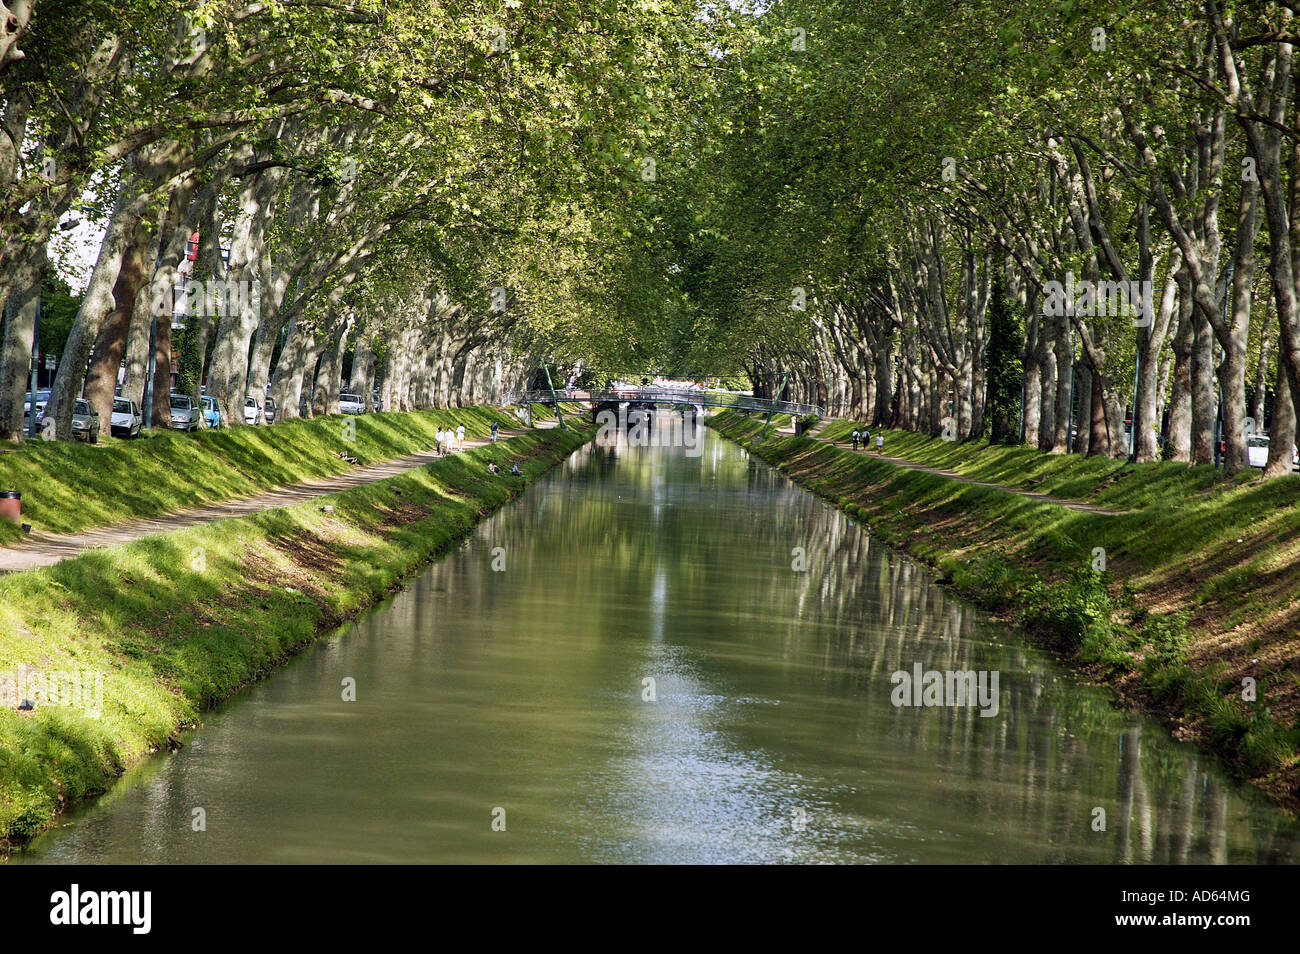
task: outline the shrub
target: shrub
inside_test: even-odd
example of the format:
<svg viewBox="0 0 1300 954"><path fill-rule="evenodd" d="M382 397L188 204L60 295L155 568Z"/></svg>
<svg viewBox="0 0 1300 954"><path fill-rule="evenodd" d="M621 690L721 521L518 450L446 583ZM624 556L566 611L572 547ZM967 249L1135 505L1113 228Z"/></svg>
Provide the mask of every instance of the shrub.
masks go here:
<svg viewBox="0 0 1300 954"><path fill-rule="evenodd" d="M1022 616L1027 623L1044 628L1063 638L1073 647L1087 651L1086 659L1095 660L1115 645L1115 634L1111 619L1112 607L1103 574L1094 573L1090 568L1077 568L1063 581L1052 584L1036 582L1026 590L1022 598Z"/></svg>

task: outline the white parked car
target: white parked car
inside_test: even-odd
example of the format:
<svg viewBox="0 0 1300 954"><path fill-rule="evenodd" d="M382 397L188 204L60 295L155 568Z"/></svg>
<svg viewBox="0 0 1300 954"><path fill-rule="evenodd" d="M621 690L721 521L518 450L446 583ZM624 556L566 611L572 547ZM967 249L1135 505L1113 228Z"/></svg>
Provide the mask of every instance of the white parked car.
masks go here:
<svg viewBox="0 0 1300 954"><path fill-rule="evenodd" d="M365 412L364 402L360 396L355 394L345 392L340 394L339 399L339 408L341 413L348 414L361 414Z"/></svg>
<svg viewBox="0 0 1300 954"><path fill-rule="evenodd" d="M142 426L142 416L139 408L135 401L118 397L113 400L110 424L110 432L114 437L135 438L139 436Z"/></svg>
<svg viewBox="0 0 1300 954"><path fill-rule="evenodd" d="M253 425L257 424L261 413L261 407L255 398L249 397L246 400L244 410L244 417L246 424Z"/></svg>
<svg viewBox="0 0 1300 954"><path fill-rule="evenodd" d="M1247 462L1249 466L1263 468L1267 465L1269 453L1270 439L1267 435L1250 435L1247 439ZM1292 463L1293 467L1300 466L1300 451L1293 445Z"/></svg>
<svg viewBox="0 0 1300 954"><path fill-rule="evenodd" d="M1247 462L1249 466L1262 468L1266 466L1269 452L1269 437L1261 435L1252 435L1247 438Z"/></svg>

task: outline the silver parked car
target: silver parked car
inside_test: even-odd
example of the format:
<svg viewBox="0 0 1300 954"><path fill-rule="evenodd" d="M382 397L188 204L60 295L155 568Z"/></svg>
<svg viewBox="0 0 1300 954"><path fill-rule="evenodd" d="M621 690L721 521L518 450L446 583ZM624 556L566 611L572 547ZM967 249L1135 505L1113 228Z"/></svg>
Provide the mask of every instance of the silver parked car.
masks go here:
<svg viewBox="0 0 1300 954"><path fill-rule="evenodd" d="M199 427L200 412L196 409L190 395L173 393L170 396L170 428L190 432L196 431Z"/></svg>
<svg viewBox="0 0 1300 954"><path fill-rule="evenodd" d="M75 402L71 426L74 439L86 441L92 444L97 444L101 427L99 415L91 406L89 402L83 399L79 399Z"/></svg>
<svg viewBox="0 0 1300 954"><path fill-rule="evenodd" d="M365 411L364 403L360 395L344 392L339 395L339 407L340 413L347 414L363 414Z"/></svg>

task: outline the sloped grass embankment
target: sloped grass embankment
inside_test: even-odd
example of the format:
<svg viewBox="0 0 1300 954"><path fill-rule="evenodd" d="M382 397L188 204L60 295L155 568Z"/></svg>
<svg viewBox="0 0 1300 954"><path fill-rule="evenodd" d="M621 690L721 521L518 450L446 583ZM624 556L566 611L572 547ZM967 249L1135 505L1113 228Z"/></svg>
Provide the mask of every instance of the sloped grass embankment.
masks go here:
<svg viewBox="0 0 1300 954"><path fill-rule="evenodd" d="M69 803L99 792L126 767L162 747L202 711L273 668L313 640L374 604L528 485L520 479L487 474L487 462L518 463L530 480L546 472L591 437L589 428L540 430L457 454L399 476L304 503L93 551L48 568L0 576L0 673L59 672L103 675L103 700L98 718L82 707L38 704L30 713L0 705L0 847L21 842L49 825ZM394 436L388 443L367 445L374 454L403 448L435 418L385 422ZM319 437L304 440L305 460L313 460ZM292 464L270 467L281 481ZM458 412L464 418L487 420L483 412ZM268 481L261 471L247 480Z"/></svg>
<svg viewBox="0 0 1300 954"><path fill-rule="evenodd" d="M98 447L76 442L33 441L0 454L0 490L22 491L23 519L37 530L59 533L75 532L254 494L283 485L344 473L353 467L337 455L344 451L364 466L432 448L438 426L465 424L467 437L485 437L494 419L503 429L521 426L515 417L491 407L439 410L286 420L267 427L240 427L227 430L204 430L191 434L163 431L147 432L143 439L106 441ZM0 546L12 543L22 535L16 525L0 520Z"/></svg>

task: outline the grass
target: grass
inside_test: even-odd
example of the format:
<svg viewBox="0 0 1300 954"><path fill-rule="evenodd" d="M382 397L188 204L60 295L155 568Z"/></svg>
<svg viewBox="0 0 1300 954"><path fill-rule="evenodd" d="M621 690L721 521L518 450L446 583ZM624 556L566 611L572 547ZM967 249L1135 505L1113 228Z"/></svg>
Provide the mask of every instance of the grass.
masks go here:
<svg viewBox="0 0 1300 954"><path fill-rule="evenodd" d="M520 427L519 420L495 408L477 408L285 420L272 426L200 431L192 434L153 430L135 441L103 439L98 446L75 442L30 442L0 453L0 489L22 491L23 520L38 530L67 533L104 526L222 500L248 496L281 485L344 473L353 466L336 456L342 450L365 465L432 448L438 426L465 424L467 437L485 437L494 419L502 427ZM17 526L0 520L0 545L14 542L22 533Z"/></svg>
<svg viewBox="0 0 1300 954"><path fill-rule="evenodd" d="M993 444L987 441L946 441L931 435L906 431L873 429L844 419L830 423L818 437L826 442L847 443L853 429L885 434L885 453L979 480L1123 510L1164 506L1177 499L1178 493L1214 494L1257 482L1258 470L1228 478L1209 464L1193 467L1173 461L1134 465L1122 460L1071 454L1051 454L1021 445ZM1300 474L1268 484L1290 500L1300 497Z"/></svg>
<svg viewBox="0 0 1300 954"><path fill-rule="evenodd" d="M128 766L164 746L203 709L228 696L321 635L374 604L525 487L524 481L486 473L487 461L517 462L529 478L542 474L591 437L589 428L536 431L451 456L402 475L305 503L92 551L49 568L0 576L0 675L30 670L102 675L103 703L98 717L82 708L39 703L31 713L0 705L0 847L20 843L49 825L68 803L99 792ZM438 418L413 414L411 423L384 422L394 433L415 435ZM459 411L460 419L485 422L488 414ZM396 446L375 442L374 450Z"/></svg>
<svg viewBox="0 0 1300 954"><path fill-rule="evenodd" d="M580 404L562 401L559 406L566 421L572 416L581 419L590 417L590 412ZM539 403L531 405L534 422L555 419L555 411L553 405Z"/></svg>
<svg viewBox="0 0 1300 954"><path fill-rule="evenodd" d="M1202 740L1236 770L1293 811L1300 807L1300 608L1295 601L1300 568L1300 475L1262 482L1255 472L1227 478L1213 469L1166 462L1138 464L977 442L953 442L909 432L885 431L885 453L975 479L1111 508L1116 514L1081 512L1002 489L967 484L817 441L771 433L759 444L760 422L723 412L710 424L866 524L882 540L941 570L944 579L979 604L1004 613L1096 678L1173 724L1180 737ZM820 438L843 441L858 424L842 420L828 425ZM1242 698L1247 678L1256 681L1258 700Z"/></svg>

